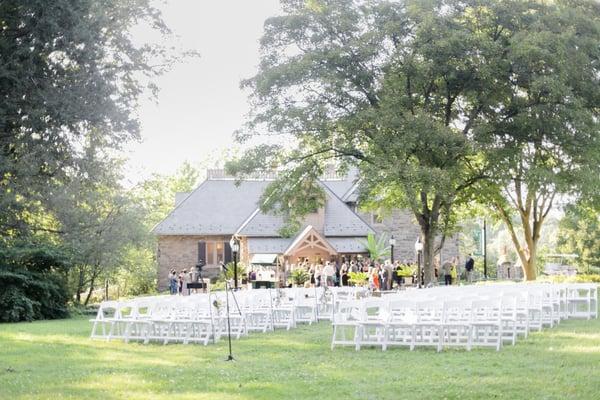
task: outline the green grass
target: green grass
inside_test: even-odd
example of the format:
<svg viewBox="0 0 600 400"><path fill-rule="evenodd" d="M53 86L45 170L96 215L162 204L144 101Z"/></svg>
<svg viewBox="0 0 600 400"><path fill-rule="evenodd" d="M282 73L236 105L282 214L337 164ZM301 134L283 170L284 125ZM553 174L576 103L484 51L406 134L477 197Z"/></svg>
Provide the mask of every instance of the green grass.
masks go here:
<svg viewBox="0 0 600 400"><path fill-rule="evenodd" d="M501 352L485 349L471 351L447 350L439 354L429 349L408 350L396 348L384 352L370 347L357 352L350 348L328 349L332 330L328 323L300 327L294 330L252 335L233 343L236 362L224 362L228 342L222 341L216 345L144 345L132 343L93 341L89 339L90 325L85 319L66 320L0 325L0 399L274 399L278 398L367 399L600 399L600 321L566 321L556 328L533 334L513 347L504 347Z"/></svg>

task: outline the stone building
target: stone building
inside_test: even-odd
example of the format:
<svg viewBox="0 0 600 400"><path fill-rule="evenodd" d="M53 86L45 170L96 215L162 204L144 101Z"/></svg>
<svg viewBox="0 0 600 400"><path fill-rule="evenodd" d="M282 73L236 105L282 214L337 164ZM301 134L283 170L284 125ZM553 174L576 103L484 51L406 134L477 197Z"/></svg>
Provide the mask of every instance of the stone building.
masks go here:
<svg viewBox="0 0 600 400"><path fill-rule="evenodd" d="M181 193L176 196L174 210L152 230L158 239L157 255L158 263L158 285L160 290L167 288L168 271L173 268L177 270L191 270L199 262L205 265L203 273L206 278L219 274L219 264L229 262L232 257L229 241L234 234L240 239L240 262L248 264L259 258L273 258L281 266L291 265L305 259L311 262L348 259L368 255L361 241L366 239L369 233L394 235L396 242L394 250L395 259L415 259L414 244L419 232L410 213L397 209L389 215L379 216L372 213L357 212L357 192L356 175L340 176L332 174L323 177L320 182L326 194L325 204L322 208L305 217L300 232L294 237L282 237L279 233L286 223L282 216L261 212L259 206L260 196L268 184L273 180L274 176L262 176L237 183L232 177L226 176L222 170L209 170L205 181L190 193ZM458 255L458 243L454 238L446 241L443 258Z"/></svg>

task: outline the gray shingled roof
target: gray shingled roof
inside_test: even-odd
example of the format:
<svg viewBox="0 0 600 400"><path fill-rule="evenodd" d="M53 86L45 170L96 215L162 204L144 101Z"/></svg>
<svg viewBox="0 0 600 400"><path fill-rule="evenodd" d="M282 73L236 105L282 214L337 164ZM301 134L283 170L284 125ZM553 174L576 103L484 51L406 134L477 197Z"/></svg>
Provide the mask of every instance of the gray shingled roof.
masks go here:
<svg viewBox="0 0 600 400"><path fill-rule="evenodd" d="M327 180L321 182L326 186L338 197L342 199L345 194L354 186L354 182L347 180Z"/></svg>
<svg viewBox="0 0 600 400"><path fill-rule="evenodd" d="M232 179L208 179L181 201L181 194L178 204L170 214L152 230L156 235L230 235L236 232L241 235L255 237L277 237L285 222L283 216L262 213L258 208L258 203L263 191L271 181L255 180L242 181L238 187ZM343 196L353 185L352 181L327 181L321 183L326 193L324 236L365 236L373 230L337 196L330 186L332 182Z"/></svg>
<svg viewBox="0 0 600 400"><path fill-rule="evenodd" d="M368 252L364 245L359 240L365 240L365 237L327 237L326 240L335 248L338 253L364 253Z"/></svg>
<svg viewBox="0 0 600 400"><path fill-rule="evenodd" d="M248 248L250 254L273 254L271 253L281 254L286 250L294 239L294 238L257 237L256 237L248 238ZM360 241L366 239L363 237L328 237L324 239L339 253L364 253L368 251Z"/></svg>
<svg viewBox="0 0 600 400"><path fill-rule="evenodd" d="M236 233L243 236L279 236L279 232L282 227L284 227L285 223L283 216L279 215L274 215L270 213L264 213L257 208L253 214L245 224L239 228L239 229Z"/></svg>
<svg viewBox="0 0 600 400"><path fill-rule="evenodd" d="M355 202L357 199L356 187L355 186L359 179L358 174L358 169L354 168L350 168L347 174L346 179L340 180L336 179L328 180L327 179L322 181L327 187L333 191L335 195L345 202L347 201L351 201Z"/></svg>
<svg viewBox="0 0 600 400"><path fill-rule="evenodd" d="M325 190L326 195L324 232L325 236L366 236L369 232L374 232L369 225L365 222L344 203L329 187L326 182L322 182L322 186ZM263 213L259 210L255 210L254 215L250 217L237 233L244 236L263 236L274 237L279 235L279 230L284 226L285 222L284 217Z"/></svg>
<svg viewBox="0 0 600 400"><path fill-rule="evenodd" d="M374 233L374 230L334 194L331 190L327 188L328 196L328 200L325 205L325 213L324 236L366 236L370 233Z"/></svg>
<svg viewBox="0 0 600 400"><path fill-rule="evenodd" d="M293 238L264 237L263 237L252 237L248 239L248 250L250 254L269 254L273 253L280 254L284 252L288 248L289 244L293 241Z"/></svg>
<svg viewBox="0 0 600 400"><path fill-rule="evenodd" d="M271 182L265 181L244 181L237 187L234 180L206 180L184 200L162 221L153 229L154 233L160 235L232 235L237 229L257 207L259 199L264 189Z"/></svg>

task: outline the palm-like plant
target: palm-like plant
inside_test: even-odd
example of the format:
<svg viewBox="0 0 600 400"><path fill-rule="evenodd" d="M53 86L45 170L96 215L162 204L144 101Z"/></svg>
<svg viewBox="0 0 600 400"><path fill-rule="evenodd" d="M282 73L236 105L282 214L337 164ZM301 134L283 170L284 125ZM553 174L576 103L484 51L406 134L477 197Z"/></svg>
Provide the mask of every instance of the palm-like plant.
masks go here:
<svg viewBox="0 0 600 400"><path fill-rule="evenodd" d="M360 243L366 248L369 253L372 260L379 260L389 255L390 251L388 244L387 237L385 233L381 234L377 239L373 233L369 233L366 240L359 240Z"/></svg>

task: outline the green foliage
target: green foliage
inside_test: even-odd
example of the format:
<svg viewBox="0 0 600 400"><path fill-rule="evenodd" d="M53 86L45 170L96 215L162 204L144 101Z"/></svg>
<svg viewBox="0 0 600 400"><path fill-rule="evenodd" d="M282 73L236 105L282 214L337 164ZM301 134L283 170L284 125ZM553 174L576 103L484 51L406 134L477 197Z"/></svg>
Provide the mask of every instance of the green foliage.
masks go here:
<svg viewBox="0 0 600 400"><path fill-rule="evenodd" d="M157 266L153 247L150 242L149 245L142 244L138 247L132 247L127 249L122 257L123 261L109 279L112 284L116 283L119 289L119 294L123 296L136 296L156 293L157 287Z"/></svg>
<svg viewBox="0 0 600 400"><path fill-rule="evenodd" d="M500 62L505 66L495 74L498 84L495 90L493 105L482 110L487 120L485 128L477 132L474 138L479 144L484 161L489 167L489 178L477 190L476 197L496 210L511 233L512 241L524 265L528 279L535 279L538 245L542 228L558 194L567 194L576 198L599 198L600 142L597 137L600 124L597 105L600 98L600 87L597 83L599 67L597 63L600 38L600 9L591 1L541 2L497 3L489 5L493 15L498 15L497 22L502 31L498 36L498 45L506 50ZM515 210L519 221L512 220Z"/></svg>
<svg viewBox="0 0 600 400"><path fill-rule="evenodd" d="M139 125L134 112L140 96L149 89L155 96L156 88L152 81L172 66L181 57L165 45L139 42L133 39L132 30L144 25L164 39L171 37L159 11L147 0L68 1L10 0L0 4L0 78L0 211L0 255L10 254L7 263L19 273L29 271L58 273L69 278L69 288L78 303L84 290L88 290L86 302L96 286L105 279L116 280L115 275L129 257L141 259L134 250L154 248L145 217L152 210L136 199L137 189L127 190L121 184L123 163L118 154L124 144L139 137ZM135 293L149 290L155 280L146 273L128 277L135 282L125 291ZM30 292L14 289L9 297L14 304ZM197 180L197 171L183 166L184 180ZM146 257L146 262L138 268L146 272L154 265L153 257ZM27 301L20 301L20 318L28 312ZM38 318L35 299L31 299L34 317Z"/></svg>
<svg viewBox="0 0 600 400"><path fill-rule="evenodd" d="M246 277L248 272L247 269L246 265L238 261L237 266L237 276L239 280ZM230 280L234 279L234 266L233 262L231 262L226 265L227 269L228 270L224 272L225 279Z"/></svg>
<svg viewBox="0 0 600 400"><path fill-rule="evenodd" d="M299 286L301 286L310 279L310 277L308 273L305 269L301 268L296 268L298 269L293 270L291 274L291 278L292 282L293 283Z"/></svg>
<svg viewBox="0 0 600 400"><path fill-rule="evenodd" d="M0 287L4 288L0 296L0 322L8 322L29 321L37 319L46 319L63 318L68 315L67 304L68 298L66 288L62 281L53 274L23 271L13 271L4 267L0 272Z"/></svg>
<svg viewBox="0 0 600 400"><path fill-rule="evenodd" d="M414 275L417 271L417 267L403 265L401 270L397 272L398 277L399 276L406 277L410 277Z"/></svg>
<svg viewBox="0 0 600 400"><path fill-rule="evenodd" d="M349 282L357 286L362 286L367 284L369 278L368 273L364 272L350 272L348 273L349 277Z"/></svg>
<svg viewBox="0 0 600 400"><path fill-rule="evenodd" d="M574 261L581 271L585 271L592 267L600 267L600 217L598 213L592 209L581 204L567 206L564 215L559 224L558 241L558 248L561 253L575 254L579 257Z"/></svg>
<svg viewBox="0 0 600 400"><path fill-rule="evenodd" d="M385 257L390 256L390 248L388 244L388 240L386 234L384 233L379 236L377 239L373 233L369 233L366 240L359 240L360 243L366 248L370 255L370 259L380 261Z"/></svg>
<svg viewBox="0 0 600 400"><path fill-rule="evenodd" d="M211 290L224 290L226 287L226 281L233 281L234 277L234 266L233 262L229 262L226 266L227 270L220 273L217 277L215 282L211 286ZM243 263L239 262L237 264L237 276L239 281L246 278L248 274L247 267Z"/></svg>
<svg viewBox="0 0 600 400"><path fill-rule="evenodd" d="M34 304L20 289L14 286L8 286L0 295L0 322L8 322L31 321L34 319Z"/></svg>
<svg viewBox="0 0 600 400"><path fill-rule="evenodd" d="M529 256L518 239L512 239L528 271L528 258L535 261L540 229L557 193L597 195L600 191L600 143L597 139L599 119L597 105L600 100L598 53L600 38L600 10L592 1L516 2L439 0L420 2L367 2L336 0L324 2L286 2L283 15L266 20L262 45L262 57L258 74L242 84L252 92L254 112L246 130L237 133L238 140L245 141L266 131L291 137L295 146L268 144L249 151L232 169L238 172L274 169L289 171L294 178L280 188L305 199L306 192L289 190L301 176L316 180L329 163L340 169L356 164L361 176L361 200L372 208L410 208L421 229L426 281L432 280L435 236L454 232L456 224L455 206L478 200L496 209L511 229L512 208L520 213Z"/></svg>
<svg viewBox="0 0 600 400"><path fill-rule="evenodd" d="M166 46L134 41L131 31L141 24L163 36L171 35L159 11L146 0L109 0L101 2L86 0L75 3L69 0L7 0L0 5L0 60L0 94L0 126L2 130L0 143L0 237L35 233L40 229L52 228L51 218L44 217L46 203L61 185L68 182L73 172L87 173L91 182L95 177L81 163L89 151L81 145L92 141L95 146L112 152L120 150L125 142L139 138L139 124L133 112L146 88L156 92L153 80L171 67L178 57Z"/></svg>

